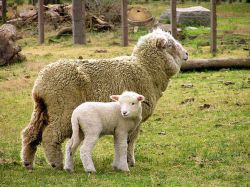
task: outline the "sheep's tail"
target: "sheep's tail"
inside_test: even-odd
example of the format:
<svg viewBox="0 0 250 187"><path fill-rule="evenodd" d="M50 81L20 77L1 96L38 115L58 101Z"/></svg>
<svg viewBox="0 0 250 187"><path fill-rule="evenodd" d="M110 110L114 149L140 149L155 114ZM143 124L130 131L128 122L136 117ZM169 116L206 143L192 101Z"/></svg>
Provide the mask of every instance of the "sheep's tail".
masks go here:
<svg viewBox="0 0 250 187"><path fill-rule="evenodd" d="M28 126L23 129L22 134L22 146L21 157L25 166L29 169L33 168L32 167L35 154L38 145L41 143L42 139L42 135L43 131L48 124L48 118L47 107L43 99L34 94L33 96L34 100L34 110L32 114L31 120Z"/></svg>

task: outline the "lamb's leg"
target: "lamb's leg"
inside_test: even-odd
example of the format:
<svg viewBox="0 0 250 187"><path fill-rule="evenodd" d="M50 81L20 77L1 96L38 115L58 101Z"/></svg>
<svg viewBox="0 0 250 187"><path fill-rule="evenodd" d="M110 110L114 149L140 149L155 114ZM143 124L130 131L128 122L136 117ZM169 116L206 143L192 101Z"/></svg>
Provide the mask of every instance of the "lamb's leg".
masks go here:
<svg viewBox="0 0 250 187"><path fill-rule="evenodd" d="M63 169L63 154L61 150L61 145L66 138L62 136L61 137L59 133L58 135L58 129L54 127L57 125L50 123L52 124L44 129L42 140L43 138L43 145L45 153L47 160L51 166L57 169Z"/></svg>
<svg viewBox="0 0 250 187"><path fill-rule="evenodd" d="M113 164L114 169L116 169L124 171L129 171L127 160L127 147L128 149L127 140L127 134L125 133L116 133L114 137L115 141L114 140L115 146L115 158Z"/></svg>
<svg viewBox="0 0 250 187"><path fill-rule="evenodd" d="M77 148L83 139L83 133L79 132L79 139L76 139L75 142L74 146L73 144L73 139L72 139L73 137L67 142L66 147L65 162L64 169L67 171L72 172L74 167L73 158L74 158L74 154Z"/></svg>
<svg viewBox="0 0 250 187"><path fill-rule="evenodd" d="M94 147L99 137L99 135L97 134L93 135L93 134L89 135L86 135L85 140L84 138L83 144L80 149L80 155L85 171L89 173L95 173L96 171L95 167L94 166L91 154Z"/></svg>
<svg viewBox="0 0 250 187"><path fill-rule="evenodd" d="M129 133L128 142L127 158L127 159L129 166L134 166L135 164L135 160L134 153L135 143L138 136L139 135L140 127L138 126L130 135Z"/></svg>

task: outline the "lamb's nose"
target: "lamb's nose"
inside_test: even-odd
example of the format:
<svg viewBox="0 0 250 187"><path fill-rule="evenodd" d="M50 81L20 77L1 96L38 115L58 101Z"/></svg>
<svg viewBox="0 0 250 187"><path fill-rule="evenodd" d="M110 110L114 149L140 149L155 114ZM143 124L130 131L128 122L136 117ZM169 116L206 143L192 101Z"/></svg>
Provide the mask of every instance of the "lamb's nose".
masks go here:
<svg viewBox="0 0 250 187"><path fill-rule="evenodd" d="M127 111L122 112L123 115L126 116L127 115Z"/></svg>

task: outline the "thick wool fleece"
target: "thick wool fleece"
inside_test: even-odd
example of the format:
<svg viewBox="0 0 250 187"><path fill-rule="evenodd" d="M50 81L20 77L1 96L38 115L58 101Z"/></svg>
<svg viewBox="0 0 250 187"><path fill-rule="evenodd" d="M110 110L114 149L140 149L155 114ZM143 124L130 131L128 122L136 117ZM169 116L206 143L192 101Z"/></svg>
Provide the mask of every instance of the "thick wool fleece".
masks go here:
<svg viewBox="0 0 250 187"><path fill-rule="evenodd" d="M60 169L63 167L63 155L61 149L61 145L65 139L71 137L72 132L70 120L72 112L79 104L88 101L93 101L106 102L110 101L109 96L113 94L120 94L127 89L138 93L144 95L146 99L143 103L142 121L147 120L152 114L158 100L167 87L170 78L180 70L181 57L169 54L165 49L159 47L158 42L163 43L167 36L154 32L141 38L135 47L132 55L110 59L91 60L61 60L45 67L39 74L32 91L35 105L33 114L29 125L23 131L22 136L23 142L21 156L26 167L31 170L37 145L42 142L47 159L51 166ZM139 128L129 135L128 144L128 163L134 166L134 142L138 135Z"/></svg>

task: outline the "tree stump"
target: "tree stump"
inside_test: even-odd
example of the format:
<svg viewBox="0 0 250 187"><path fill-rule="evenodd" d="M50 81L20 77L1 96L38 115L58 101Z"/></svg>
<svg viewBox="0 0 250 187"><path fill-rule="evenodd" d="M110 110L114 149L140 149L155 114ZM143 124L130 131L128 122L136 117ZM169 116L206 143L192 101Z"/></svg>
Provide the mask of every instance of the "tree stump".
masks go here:
<svg viewBox="0 0 250 187"><path fill-rule="evenodd" d="M10 24L5 24L0 27L0 65L4 65L13 63L15 62L24 60L25 58L26 57L21 54L20 55L21 47L16 43L17 37L18 39L17 32L15 26L14 26Z"/></svg>

